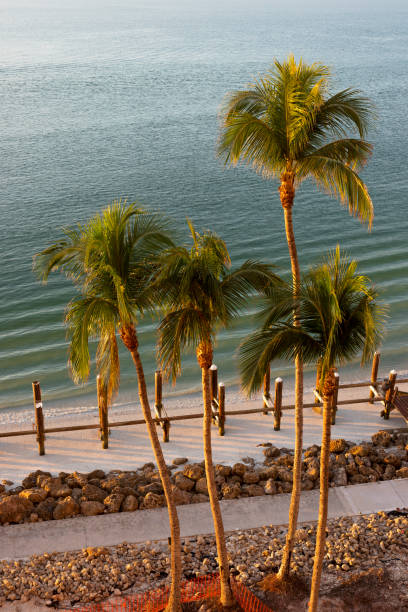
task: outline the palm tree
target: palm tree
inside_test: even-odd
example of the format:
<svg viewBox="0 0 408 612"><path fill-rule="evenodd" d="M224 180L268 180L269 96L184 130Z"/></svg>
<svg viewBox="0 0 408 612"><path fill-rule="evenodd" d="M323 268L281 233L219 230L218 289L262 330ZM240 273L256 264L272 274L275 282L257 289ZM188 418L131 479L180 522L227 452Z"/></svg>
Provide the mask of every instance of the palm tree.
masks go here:
<svg viewBox="0 0 408 612"><path fill-rule="evenodd" d="M162 289L166 305L166 314L159 327L159 356L165 370L174 380L181 371L181 352L186 347L193 347L196 351L197 360L202 372L202 388L204 409L203 436L206 478L214 524L220 574L221 590L220 603L227 608L234 602L229 582L230 576L223 523L217 493L212 459L211 440L211 406L209 369L213 362L213 348L217 326L226 326L243 308L252 292L264 289L272 283L278 282L277 278L271 271L270 266L254 261L247 261L235 270L230 271L230 258L224 241L215 234L207 232L200 235L189 221L193 244L192 248L180 247L169 249L161 258L158 282Z"/></svg>
<svg viewBox="0 0 408 612"><path fill-rule="evenodd" d="M96 215L87 223L64 231L62 239L41 252L35 257L34 268L45 283L52 271L60 270L73 281L80 293L69 303L66 313L66 322L70 339L69 362L75 381L86 380L90 372L89 340L95 338L99 340L96 355L98 369L111 396L119 384L119 362L116 330L130 353L137 372L139 397L163 487L169 514L171 533L171 565L172 583L167 611L181 612L180 591L181 567L181 549L179 521L172 493L171 482L150 409L142 363L138 349L138 341L136 328L138 317L146 310L154 308L157 296L153 288L152 279L156 269L152 261L160 251L171 246L168 223L155 214L148 213L137 207L135 203L129 205L116 200L100 214Z"/></svg>
<svg viewBox="0 0 408 612"><path fill-rule="evenodd" d="M334 389L334 372L337 365L350 361L362 350L362 365L369 359L381 339L386 309L376 301L377 295L368 278L357 273L357 264L341 255L339 246L336 251L330 254L324 264L311 270L300 286L296 302L300 326L295 326L292 320L293 300L290 287L283 288L279 298L270 300L264 312L264 327L245 340L240 349L242 378L245 386L250 391L260 387L264 370L274 358L294 358L301 352L305 361L312 363L320 362L320 391L323 397L323 423L320 468L320 502L310 604L310 610L316 611L325 546L328 498L331 413L332 396Z"/></svg>
<svg viewBox="0 0 408 612"><path fill-rule="evenodd" d="M349 212L371 225L373 217L373 206L366 186L357 172L370 155L372 148L364 139L373 113L371 103L356 90L347 89L329 96L330 68L317 63L308 65L301 60L297 63L291 54L283 64L276 60L268 73L256 81L246 90L233 92L228 95L223 109L219 153L227 165L236 165L241 159L266 177L280 179L279 193L284 215L286 235L290 256L294 297L299 292L300 272L293 227L292 212L296 190L305 179L312 178L320 188L337 197L349 207ZM295 428L296 432L292 497L289 514L289 526L284 554L278 576L282 581L288 576L293 548L299 508L301 487L303 416L303 362L301 350L295 356ZM297 307L294 303L294 326L298 325ZM358 133L359 138L348 136L350 130Z"/></svg>

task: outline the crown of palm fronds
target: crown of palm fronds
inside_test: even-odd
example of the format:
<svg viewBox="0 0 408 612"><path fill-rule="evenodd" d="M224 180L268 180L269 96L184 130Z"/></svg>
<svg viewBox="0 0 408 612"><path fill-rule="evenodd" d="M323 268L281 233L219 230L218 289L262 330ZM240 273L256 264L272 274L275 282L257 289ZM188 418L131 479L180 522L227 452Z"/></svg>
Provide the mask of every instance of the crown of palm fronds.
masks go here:
<svg viewBox="0 0 408 612"><path fill-rule="evenodd" d="M90 371L89 339L98 339L96 358L97 368L110 395L118 388L120 371L116 333L118 326L135 323L137 315L155 307L157 296L152 280L156 272L156 258L160 251L174 244L169 236L170 224L159 215L145 211L134 203L129 204L116 200L100 214L96 215L88 222L63 231L63 238L34 257L34 270L45 283L50 273L59 270L72 280L81 293L68 304L66 312L66 323L70 342L69 363L75 381L86 380Z"/></svg>
<svg viewBox="0 0 408 612"><path fill-rule="evenodd" d="M333 95L329 94L330 74L328 67L317 63L307 65L301 59L297 64L293 56L289 56L288 60L282 63L276 60L268 73L251 84L247 90L231 92L226 98L221 111L221 131L218 151L226 164L233 165L243 161L265 176L278 176L289 168L297 184L308 178L313 178L319 187L336 197L364 222L372 223L373 207L366 186L357 173L367 160L373 147L364 139L374 115L372 103L357 90L348 88Z"/></svg>
<svg viewBox="0 0 408 612"><path fill-rule="evenodd" d="M240 366L243 384L250 393L261 387L264 374L274 359L281 358L292 360L300 353L307 363L315 363L319 360L321 364L321 383L331 368L351 360L360 352L362 353L361 363L365 363L371 356L382 338L387 308L377 299L379 295L366 276L357 273L357 262L349 260L338 248L329 254L323 264L312 269L303 279L296 304L299 313L300 327L295 327L292 322L295 303L290 285L281 286L279 293L266 299L266 304L260 316L263 323L262 327L243 342L239 348Z"/></svg>
<svg viewBox="0 0 408 612"><path fill-rule="evenodd" d="M213 343L217 326L221 325L226 326L244 307L252 293L271 291L270 287L282 281L273 273L270 265L249 259L236 269L232 269L229 254L224 241L212 232L198 233L190 221L188 221L193 244L171 248L164 252L158 260L158 273L156 277L156 284L166 313L159 327L159 339L158 356L165 370L174 380L181 370L181 354L184 347L197 348L200 343Z"/></svg>

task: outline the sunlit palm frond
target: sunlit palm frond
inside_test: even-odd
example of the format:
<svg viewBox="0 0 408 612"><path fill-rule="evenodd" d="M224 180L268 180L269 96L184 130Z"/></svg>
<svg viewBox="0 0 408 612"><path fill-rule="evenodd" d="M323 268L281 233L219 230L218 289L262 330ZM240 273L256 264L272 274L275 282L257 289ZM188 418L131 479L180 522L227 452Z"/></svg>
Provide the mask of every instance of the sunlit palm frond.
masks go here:
<svg viewBox="0 0 408 612"><path fill-rule="evenodd" d="M209 342L213 342L213 336L209 320L198 310L194 308L186 306L186 307L171 311L164 317L159 326L159 333L160 341L158 347L158 358L163 367L166 374L171 377L174 382L181 369L181 353L184 348L196 348L202 341Z"/></svg>
<svg viewBox="0 0 408 612"><path fill-rule="evenodd" d="M308 176L313 177L317 185L325 191L339 199L341 203L349 209L350 214L358 217L362 222L366 222L371 227L374 215L373 204L366 185L358 174L351 167L336 159L330 157L319 155L317 153L304 158L297 166L297 175L302 179Z"/></svg>

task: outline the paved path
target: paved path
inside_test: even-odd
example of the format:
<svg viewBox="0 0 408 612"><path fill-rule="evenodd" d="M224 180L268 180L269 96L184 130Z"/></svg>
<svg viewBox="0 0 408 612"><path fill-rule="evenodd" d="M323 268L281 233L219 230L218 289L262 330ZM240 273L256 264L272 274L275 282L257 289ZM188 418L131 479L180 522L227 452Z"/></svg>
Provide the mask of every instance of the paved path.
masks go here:
<svg viewBox="0 0 408 612"><path fill-rule="evenodd" d="M4 559L28 557L33 554L56 551L62 552L90 546L115 545L124 541L133 542L166 539L169 535L167 508L156 509L91 517L85 517L29 524L0 527L0 557ZM396 480L334 488L329 490L329 517L352 516L358 514L368 514L382 510L386 511L401 507L408 507L408 479ZM225 530L229 531L259 527L265 525L286 525L289 510L290 494L273 495L221 501ZM186 537L201 534L213 533L209 503L178 506L182 536ZM319 490L302 492L299 522L317 521Z"/></svg>

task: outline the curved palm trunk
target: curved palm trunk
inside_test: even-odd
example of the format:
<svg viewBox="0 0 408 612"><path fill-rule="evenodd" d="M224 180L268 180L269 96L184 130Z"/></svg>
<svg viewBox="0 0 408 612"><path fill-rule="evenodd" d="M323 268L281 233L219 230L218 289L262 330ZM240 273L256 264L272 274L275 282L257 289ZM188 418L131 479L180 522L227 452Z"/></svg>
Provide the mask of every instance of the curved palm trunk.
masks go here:
<svg viewBox="0 0 408 612"><path fill-rule="evenodd" d="M289 514L288 530L281 565L277 576L283 580L288 576L295 539L299 509L301 489L303 430L303 361L300 355L295 358L295 447L293 471L293 484ZM295 193L293 185L293 175L289 173L284 173L281 178L280 195L284 213L286 235L291 263L293 290L295 299L300 285L300 271L294 234L293 228L292 211ZM294 325L299 327L300 323L295 310L294 315Z"/></svg>
<svg viewBox="0 0 408 612"><path fill-rule="evenodd" d="M328 509L329 468L330 450L331 412L332 396L324 393L323 400L323 419L322 440L320 464L320 488L319 511L318 524L316 536L316 544L311 589L311 593L309 603L309 611L316 612L317 608L326 540L326 529Z"/></svg>
<svg viewBox="0 0 408 612"><path fill-rule="evenodd" d="M133 326L127 326L121 330L121 336L124 343L130 352L137 372L139 397L151 444L154 453L160 476L167 504L170 525L171 539L171 577L172 577L169 601L166 607L166 612L182 612L180 587L181 577L181 545L179 521L176 506L173 498L171 482L157 433L156 426L152 418L151 414L143 368L138 348L138 342L135 330Z"/></svg>
<svg viewBox="0 0 408 612"><path fill-rule="evenodd" d="M198 355L198 361L200 365L202 373L202 387L204 410L203 431L204 454L206 477L211 509L214 524L218 561L219 566L221 591L220 600L221 605L225 607L230 607L234 602L230 584L230 576L224 529L221 511L217 493L212 457L211 434L211 407L210 384L209 370L212 360L212 347L199 346L198 353L201 349L203 355L209 350L211 353L211 359L205 360Z"/></svg>

